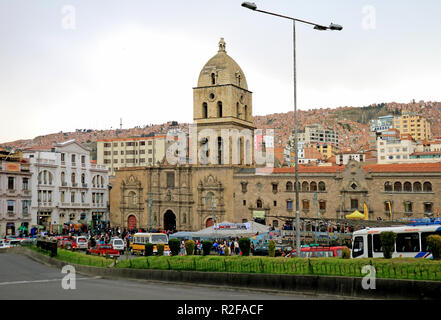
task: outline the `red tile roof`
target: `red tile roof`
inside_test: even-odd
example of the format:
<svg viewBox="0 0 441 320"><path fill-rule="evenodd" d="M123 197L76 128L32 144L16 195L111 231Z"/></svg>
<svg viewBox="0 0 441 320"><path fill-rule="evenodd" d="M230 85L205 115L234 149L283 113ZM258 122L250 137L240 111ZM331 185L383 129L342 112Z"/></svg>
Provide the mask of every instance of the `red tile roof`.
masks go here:
<svg viewBox="0 0 441 320"><path fill-rule="evenodd" d="M372 164L361 166L365 171L374 173L389 172L410 172L408 173L417 172L441 172L441 162L439 163L429 163L407 164ZM306 165L299 165L298 173L336 173L341 172L347 167L343 165L322 166L312 165L314 166ZM291 167L287 168L261 168L255 169L259 173L290 173L294 174L295 170L295 167Z"/></svg>

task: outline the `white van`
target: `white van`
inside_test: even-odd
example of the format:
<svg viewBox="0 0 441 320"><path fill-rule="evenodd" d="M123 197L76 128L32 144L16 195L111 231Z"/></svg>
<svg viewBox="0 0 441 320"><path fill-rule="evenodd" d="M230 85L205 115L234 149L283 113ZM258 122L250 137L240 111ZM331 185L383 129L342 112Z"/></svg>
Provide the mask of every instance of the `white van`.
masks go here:
<svg viewBox="0 0 441 320"><path fill-rule="evenodd" d="M117 250L121 253L119 254L123 254L125 249L125 245L123 240L119 238L112 238L111 241L111 243L113 247L113 249Z"/></svg>

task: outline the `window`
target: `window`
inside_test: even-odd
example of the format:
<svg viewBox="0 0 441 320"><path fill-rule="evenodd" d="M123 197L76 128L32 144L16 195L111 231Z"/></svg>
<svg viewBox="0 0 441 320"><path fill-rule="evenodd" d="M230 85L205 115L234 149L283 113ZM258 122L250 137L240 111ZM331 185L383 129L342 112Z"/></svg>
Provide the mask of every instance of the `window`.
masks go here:
<svg viewBox="0 0 441 320"><path fill-rule="evenodd" d="M314 181L310 183L310 191L317 191L317 186L316 181L315 183Z"/></svg>
<svg viewBox="0 0 441 320"><path fill-rule="evenodd" d="M61 153L61 161L64 162L65 162L65 153Z"/></svg>
<svg viewBox="0 0 441 320"><path fill-rule="evenodd" d="M293 210L293 201L291 200L287 200L287 209L289 210Z"/></svg>
<svg viewBox="0 0 441 320"><path fill-rule="evenodd" d="M241 182L242 190L243 193L246 193L247 191L247 182Z"/></svg>
<svg viewBox="0 0 441 320"><path fill-rule="evenodd" d="M273 220L273 227L277 228L278 226L278 220Z"/></svg>
<svg viewBox="0 0 441 320"><path fill-rule="evenodd" d="M175 183L174 178L175 180L174 176L174 172L167 172L166 176L167 178L167 187L169 187L173 188L175 184L174 185L174 181Z"/></svg>
<svg viewBox="0 0 441 320"><path fill-rule="evenodd" d="M220 101L218 101L218 116L220 119L223 115L223 111L222 102Z"/></svg>
<svg viewBox="0 0 441 320"><path fill-rule="evenodd" d="M354 239L352 251L352 255L354 258L359 256L363 255L364 251L364 246L363 237L359 236L358 236Z"/></svg>
<svg viewBox="0 0 441 320"><path fill-rule="evenodd" d="M81 194L81 202L84 203L85 202L85 198L86 194L87 193L83 192Z"/></svg>
<svg viewBox="0 0 441 320"><path fill-rule="evenodd" d="M273 192L277 192L278 190L278 184L276 183L272 183L272 190Z"/></svg>
<svg viewBox="0 0 441 320"><path fill-rule="evenodd" d="M318 190L321 192L325 192L326 190L326 186L324 182L322 181L320 181L318 186Z"/></svg>
<svg viewBox="0 0 441 320"><path fill-rule="evenodd" d="M358 199L351 199L351 209L358 209L359 205L358 204Z"/></svg>
<svg viewBox="0 0 441 320"><path fill-rule="evenodd" d="M302 200L303 211L304 210L309 210L309 200Z"/></svg>
<svg viewBox="0 0 441 320"><path fill-rule="evenodd" d="M432 192L432 186L430 182L424 182L423 187L423 191L426 192Z"/></svg>
<svg viewBox="0 0 441 320"><path fill-rule="evenodd" d="M25 190L29 190L29 178L23 178L22 183L22 189Z"/></svg>
<svg viewBox="0 0 441 320"><path fill-rule="evenodd" d="M393 191L392 184L392 183L388 181L388 183L387 181L384 185L384 191L387 192L391 192Z"/></svg>
<svg viewBox="0 0 441 320"><path fill-rule="evenodd" d="M243 206L246 206L246 200L243 200Z"/></svg>
<svg viewBox="0 0 441 320"><path fill-rule="evenodd" d="M211 84L214 85L215 83L215 73L211 73Z"/></svg>
<svg viewBox="0 0 441 320"><path fill-rule="evenodd" d="M83 154L81 157L81 162L84 166L85 162L85 157Z"/></svg>
<svg viewBox="0 0 441 320"><path fill-rule="evenodd" d="M420 251L419 242L419 234L417 233L399 233L397 234L396 245L396 251L399 252L418 252Z"/></svg>
<svg viewBox="0 0 441 320"><path fill-rule="evenodd" d="M405 201L404 204L404 208L406 213L412 213L412 202L409 201Z"/></svg>
<svg viewBox="0 0 441 320"><path fill-rule="evenodd" d="M14 186L15 178L13 177L8 177L8 190L14 190Z"/></svg>
<svg viewBox="0 0 441 320"><path fill-rule="evenodd" d="M71 192L71 203L75 203L75 192Z"/></svg>
<svg viewBox="0 0 441 320"><path fill-rule="evenodd" d="M380 236L379 234L375 234L374 236L373 234L373 251L376 252L382 252L382 249Z"/></svg>
<svg viewBox="0 0 441 320"><path fill-rule="evenodd" d="M394 192L401 192L402 190L402 184L399 182L395 182L394 185Z"/></svg>
<svg viewBox="0 0 441 320"><path fill-rule="evenodd" d="M72 164L75 164L76 161L75 154L72 154L71 156L71 160Z"/></svg>
<svg viewBox="0 0 441 320"><path fill-rule="evenodd" d="M24 214L28 214L29 212L29 210L31 202L30 200L23 200L22 203L22 213Z"/></svg>
<svg viewBox="0 0 441 320"><path fill-rule="evenodd" d="M293 186L292 182L288 181L286 184L286 191L293 191Z"/></svg>
<svg viewBox="0 0 441 320"><path fill-rule="evenodd" d="M277 201L273 201L273 206L276 207L277 205Z"/></svg>
<svg viewBox="0 0 441 320"><path fill-rule="evenodd" d="M302 183L302 191L306 192L309 191L309 186L308 181L307 183L306 181Z"/></svg>
<svg viewBox="0 0 441 320"><path fill-rule="evenodd" d="M405 182L403 188L404 192L412 192L412 186L410 182Z"/></svg>
<svg viewBox="0 0 441 320"><path fill-rule="evenodd" d="M8 213L14 213L15 201L13 200L8 200L7 203L7 209Z"/></svg>
<svg viewBox="0 0 441 320"><path fill-rule="evenodd" d="M326 210L326 201L324 200L320 200L319 203L319 209L322 210Z"/></svg>
<svg viewBox="0 0 441 320"><path fill-rule="evenodd" d="M421 251L425 252L429 251L429 249L427 245L427 237L431 235L440 235L441 237L441 232L439 231L435 232L422 232L421 235L421 247L422 245Z"/></svg>
<svg viewBox="0 0 441 320"><path fill-rule="evenodd" d="M202 117L204 118L208 118L208 107L206 102L204 102L202 108Z"/></svg>
<svg viewBox="0 0 441 320"><path fill-rule="evenodd" d="M258 208L262 208L263 207L262 200L258 199L256 202L257 209Z"/></svg>
<svg viewBox="0 0 441 320"><path fill-rule="evenodd" d="M427 202L425 203L424 204L424 213L432 213L433 211L433 203Z"/></svg>
<svg viewBox="0 0 441 320"><path fill-rule="evenodd" d="M65 201L65 192L63 191L61 191L60 198L61 198L61 202L64 203Z"/></svg>
<svg viewBox="0 0 441 320"><path fill-rule="evenodd" d="M415 193L416 192L421 192L422 190L422 186L420 182L415 182L413 188Z"/></svg>

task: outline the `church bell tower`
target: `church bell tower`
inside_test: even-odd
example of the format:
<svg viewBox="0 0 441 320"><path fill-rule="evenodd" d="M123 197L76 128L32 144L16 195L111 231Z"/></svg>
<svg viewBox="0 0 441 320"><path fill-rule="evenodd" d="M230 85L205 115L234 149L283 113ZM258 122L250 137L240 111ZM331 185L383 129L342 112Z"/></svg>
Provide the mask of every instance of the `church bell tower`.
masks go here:
<svg viewBox="0 0 441 320"><path fill-rule="evenodd" d="M249 91L244 73L238 64L227 54L225 41L222 37L219 42L218 53L207 62L202 69L199 76L197 87L193 88L194 106L193 118L198 136L198 150L208 149L200 153L210 159L209 164L242 166L253 164L254 140L254 129L252 111L252 92ZM198 158L198 165L203 161Z"/></svg>

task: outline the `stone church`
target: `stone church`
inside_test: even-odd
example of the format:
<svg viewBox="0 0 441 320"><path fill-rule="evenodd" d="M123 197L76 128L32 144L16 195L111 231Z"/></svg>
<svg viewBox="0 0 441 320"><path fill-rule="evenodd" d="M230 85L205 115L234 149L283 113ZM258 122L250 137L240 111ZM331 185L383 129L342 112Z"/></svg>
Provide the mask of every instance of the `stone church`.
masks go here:
<svg viewBox="0 0 441 320"><path fill-rule="evenodd" d="M239 223L251 220L280 228L286 217L295 217L295 197L294 168L274 168L269 164L256 165L252 103L252 93L248 88L245 75L239 65L227 54L225 42L221 38L217 54L208 61L201 70L197 85L193 90L193 113L194 123L190 130L195 132L195 138L190 138L186 159L191 161L173 163L166 158L160 163L148 166L117 169L110 195L110 221L112 227L196 231L211 225L213 220L217 222L227 221ZM441 163L412 165L402 164L380 165L365 165L351 160L346 166L299 166L299 193L300 213L302 218L342 218L355 210L362 212L366 204L371 220L383 219L418 218L437 215L441 204Z"/></svg>

